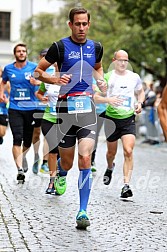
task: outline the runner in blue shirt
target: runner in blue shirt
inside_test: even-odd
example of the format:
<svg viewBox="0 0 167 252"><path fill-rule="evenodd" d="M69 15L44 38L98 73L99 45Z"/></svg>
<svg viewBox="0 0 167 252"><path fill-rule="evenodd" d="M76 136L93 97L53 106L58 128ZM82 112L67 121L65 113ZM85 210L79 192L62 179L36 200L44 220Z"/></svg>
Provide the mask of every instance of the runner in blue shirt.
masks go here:
<svg viewBox="0 0 167 252"><path fill-rule="evenodd" d="M96 133L96 116L95 105L93 101L92 74L98 82L99 89L106 91L106 84L103 80L103 74L102 61L103 49L100 43L90 40L86 38L90 25L90 14L83 8L73 8L69 14L69 26L72 32L71 36L54 43L52 45L49 49L45 57L41 59L35 71L35 76L42 81L47 83L61 85L60 93L57 105L57 116L63 121L59 125L58 137L61 142L59 144L60 159L58 161L58 170L59 172L55 181L55 189L58 194L63 194L66 189L66 179L67 171L72 169L75 151L76 139L78 142L78 158L79 174L78 185L80 200L80 204L78 213L76 217L77 228L85 228L91 224L87 212L87 206L90 194L92 177L91 168L91 155L94 146ZM56 61L60 71L60 77L44 74L46 69Z"/></svg>
<svg viewBox="0 0 167 252"><path fill-rule="evenodd" d="M17 180L24 182L25 176L25 172L27 171L28 167L26 158L26 154L30 147L32 142L32 137L34 126L34 120L33 115L35 107L32 103L36 101L35 92L35 86L31 85L31 77L36 67L36 64L27 60L27 48L25 44L19 42L14 48L15 62L12 63L5 66L2 77L2 80L0 86L0 102L4 102L4 87L9 80L11 88L9 106L9 122L13 137L13 146L12 150L14 159L18 170ZM24 106L21 102L26 102L24 101L28 102L28 106Z"/></svg>
<svg viewBox="0 0 167 252"><path fill-rule="evenodd" d="M9 98L10 90L10 86L9 82L8 82L5 87L4 96L4 102L0 102L0 144L4 143L3 142L3 137L5 136L7 127L8 125L8 112Z"/></svg>

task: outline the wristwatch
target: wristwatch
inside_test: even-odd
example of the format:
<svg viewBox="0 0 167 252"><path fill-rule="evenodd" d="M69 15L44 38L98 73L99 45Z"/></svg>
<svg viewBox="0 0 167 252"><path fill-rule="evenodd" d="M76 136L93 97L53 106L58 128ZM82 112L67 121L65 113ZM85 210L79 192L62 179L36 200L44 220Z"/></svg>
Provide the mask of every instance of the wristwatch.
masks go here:
<svg viewBox="0 0 167 252"><path fill-rule="evenodd" d="M98 79L95 81L100 82L104 82L104 79Z"/></svg>

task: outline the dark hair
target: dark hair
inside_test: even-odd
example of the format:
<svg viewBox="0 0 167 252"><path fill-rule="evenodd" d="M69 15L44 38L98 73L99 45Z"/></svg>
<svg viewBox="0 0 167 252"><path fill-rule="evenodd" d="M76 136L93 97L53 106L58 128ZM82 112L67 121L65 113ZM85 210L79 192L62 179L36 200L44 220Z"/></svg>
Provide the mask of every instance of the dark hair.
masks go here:
<svg viewBox="0 0 167 252"><path fill-rule="evenodd" d="M25 47L25 48L27 52L27 48L26 44L22 43L20 43L16 45L13 50L14 54L16 53L17 47L22 46L20 47Z"/></svg>
<svg viewBox="0 0 167 252"><path fill-rule="evenodd" d="M71 9L69 13L69 19L72 24L74 20L74 15L77 14L87 14L88 18L88 23L90 20L90 13L85 9L81 7L78 7Z"/></svg>
<svg viewBox="0 0 167 252"><path fill-rule="evenodd" d="M40 54L41 56L45 56L47 53L49 48L46 48L42 50L41 49Z"/></svg>

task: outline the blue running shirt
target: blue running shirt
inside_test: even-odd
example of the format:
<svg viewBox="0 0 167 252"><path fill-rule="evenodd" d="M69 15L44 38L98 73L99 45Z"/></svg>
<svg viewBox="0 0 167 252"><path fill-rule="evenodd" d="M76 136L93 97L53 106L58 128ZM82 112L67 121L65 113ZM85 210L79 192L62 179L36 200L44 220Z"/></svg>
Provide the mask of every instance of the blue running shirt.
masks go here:
<svg viewBox="0 0 167 252"><path fill-rule="evenodd" d="M38 64L28 61L27 60L27 64L24 67L20 69L15 67L14 65L15 63L10 64L6 66L5 67L3 73L2 78L5 82L9 81L10 82L11 90L10 95L9 108L19 110L26 111L35 109L34 102L36 101L35 92L36 87L31 84L30 82L30 78L32 75L37 65ZM29 102L26 104L30 104L27 106L21 106L22 101L23 102Z"/></svg>

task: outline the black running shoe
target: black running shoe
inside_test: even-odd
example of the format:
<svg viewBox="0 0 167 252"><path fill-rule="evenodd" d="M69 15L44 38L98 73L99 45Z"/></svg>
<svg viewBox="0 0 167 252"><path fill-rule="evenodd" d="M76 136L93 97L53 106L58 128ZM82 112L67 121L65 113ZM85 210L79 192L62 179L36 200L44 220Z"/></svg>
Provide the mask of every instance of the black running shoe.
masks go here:
<svg viewBox="0 0 167 252"><path fill-rule="evenodd" d="M18 169L18 171L17 178L18 182L24 183L25 179L25 177L23 169Z"/></svg>
<svg viewBox="0 0 167 252"><path fill-rule="evenodd" d="M3 137L0 137L0 144L4 143L3 142Z"/></svg>
<svg viewBox="0 0 167 252"><path fill-rule="evenodd" d="M134 196L133 195L131 188L129 187L130 186L125 184L123 188L122 189L121 194L121 198L126 198Z"/></svg>
<svg viewBox="0 0 167 252"><path fill-rule="evenodd" d="M112 169L108 169L108 167L106 170L103 178L103 182L105 185L109 185L111 181L112 177L113 170L115 166L115 162L114 164L113 162Z"/></svg>
<svg viewBox="0 0 167 252"><path fill-rule="evenodd" d="M54 181L52 182L50 182L47 189L46 190L46 194L55 194Z"/></svg>

